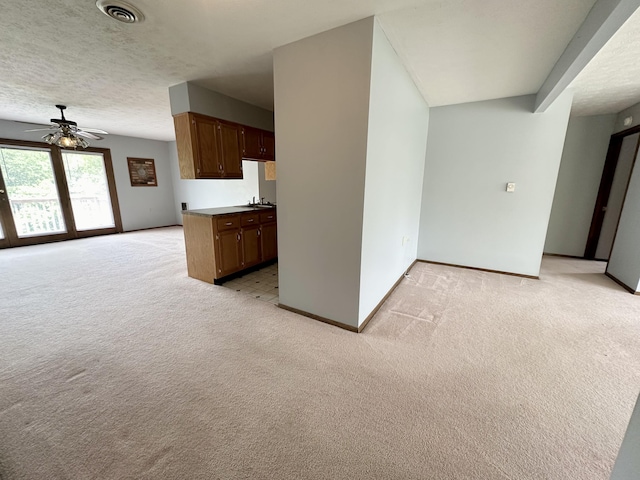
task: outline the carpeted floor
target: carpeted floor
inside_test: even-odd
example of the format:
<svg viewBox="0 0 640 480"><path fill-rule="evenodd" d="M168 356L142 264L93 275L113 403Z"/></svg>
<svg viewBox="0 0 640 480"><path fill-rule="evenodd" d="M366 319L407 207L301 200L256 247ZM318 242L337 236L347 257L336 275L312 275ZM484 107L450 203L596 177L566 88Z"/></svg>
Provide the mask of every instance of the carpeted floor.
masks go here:
<svg viewBox="0 0 640 480"><path fill-rule="evenodd" d="M545 257L540 281L418 263L360 336L302 317L234 291L187 278L181 228L169 228L0 251L0 476L3 480L30 479L608 479L640 388L640 297L630 295L603 275L604 263Z"/></svg>

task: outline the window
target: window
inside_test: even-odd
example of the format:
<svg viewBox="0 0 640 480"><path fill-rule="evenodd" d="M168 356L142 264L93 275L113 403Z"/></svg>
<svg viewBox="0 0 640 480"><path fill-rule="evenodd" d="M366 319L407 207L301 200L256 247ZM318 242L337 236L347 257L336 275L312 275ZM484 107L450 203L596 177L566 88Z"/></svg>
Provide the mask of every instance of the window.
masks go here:
<svg viewBox="0 0 640 480"><path fill-rule="evenodd" d="M81 152L62 150L57 147L39 143L7 140L0 140L0 247L15 246L69 239L106 233L115 233L122 230L109 149L92 148Z"/></svg>

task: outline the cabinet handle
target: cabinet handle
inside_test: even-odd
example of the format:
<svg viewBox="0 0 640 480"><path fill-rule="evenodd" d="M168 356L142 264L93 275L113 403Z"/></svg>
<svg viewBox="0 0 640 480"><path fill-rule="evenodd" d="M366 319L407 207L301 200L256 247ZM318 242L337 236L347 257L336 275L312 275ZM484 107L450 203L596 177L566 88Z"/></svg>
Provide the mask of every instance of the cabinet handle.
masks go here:
<svg viewBox="0 0 640 480"><path fill-rule="evenodd" d="M271 215L266 218L271 219L273 218L273 215Z"/></svg>
<svg viewBox="0 0 640 480"><path fill-rule="evenodd" d="M257 234L257 236L260 236L261 235L261 231L262 230L258 229Z"/></svg>
<svg viewBox="0 0 640 480"><path fill-rule="evenodd" d="M222 171L223 169L223 168L222 164L219 164L219 170Z"/></svg>
<svg viewBox="0 0 640 480"><path fill-rule="evenodd" d="M237 241L240 241L241 236L239 232L237 235Z"/></svg>
<svg viewBox="0 0 640 480"><path fill-rule="evenodd" d="M234 223L232 222L226 222L225 224L226 226L230 226Z"/></svg>
<svg viewBox="0 0 640 480"><path fill-rule="evenodd" d="M248 222L254 222L254 219L248 219Z"/></svg>

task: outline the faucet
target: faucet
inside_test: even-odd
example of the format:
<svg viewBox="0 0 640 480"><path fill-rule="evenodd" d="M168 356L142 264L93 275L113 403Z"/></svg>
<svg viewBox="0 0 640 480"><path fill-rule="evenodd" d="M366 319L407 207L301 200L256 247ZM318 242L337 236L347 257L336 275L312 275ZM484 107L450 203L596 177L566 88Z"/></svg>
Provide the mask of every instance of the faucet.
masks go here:
<svg viewBox="0 0 640 480"><path fill-rule="evenodd" d="M255 196L253 196L252 205L256 205Z"/></svg>

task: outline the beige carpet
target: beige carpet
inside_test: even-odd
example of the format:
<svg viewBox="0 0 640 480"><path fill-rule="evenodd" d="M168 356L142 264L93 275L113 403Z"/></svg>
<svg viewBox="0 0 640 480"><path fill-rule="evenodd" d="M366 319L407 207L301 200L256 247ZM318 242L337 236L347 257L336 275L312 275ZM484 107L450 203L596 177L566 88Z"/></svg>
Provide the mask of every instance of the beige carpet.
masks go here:
<svg viewBox="0 0 640 480"><path fill-rule="evenodd" d="M181 229L171 228L0 251L0 477L4 479L608 479L640 386L640 301L602 275L604 264L546 257L540 281L418 263L363 334L358 335L299 316L236 292L187 278Z"/></svg>

